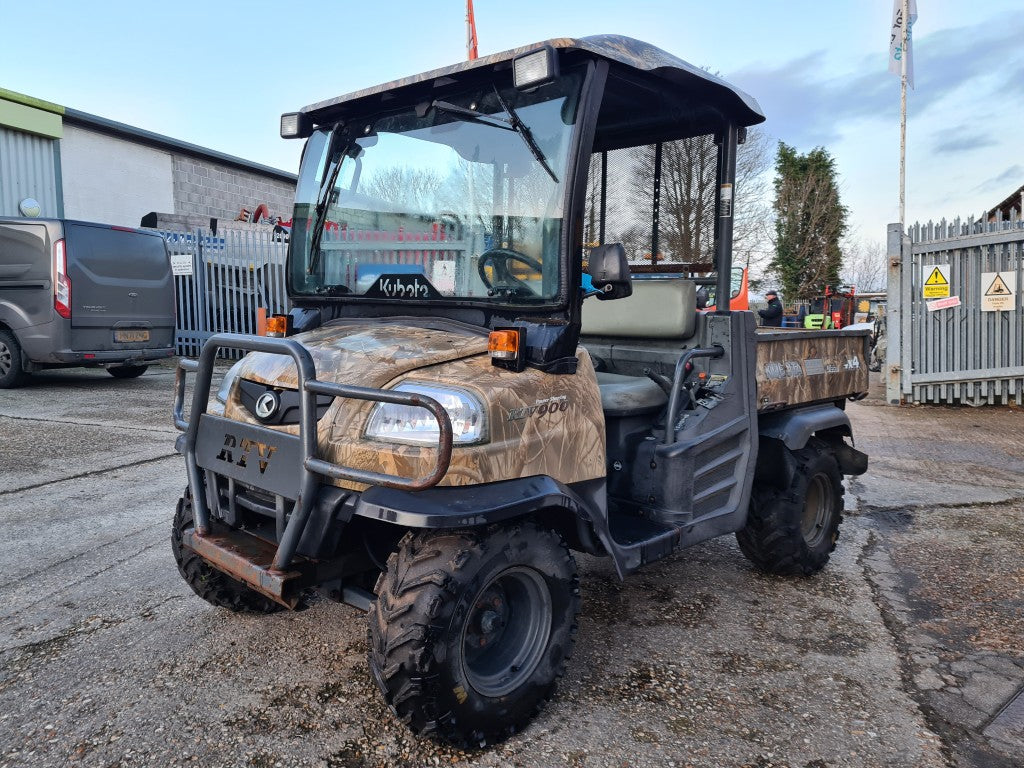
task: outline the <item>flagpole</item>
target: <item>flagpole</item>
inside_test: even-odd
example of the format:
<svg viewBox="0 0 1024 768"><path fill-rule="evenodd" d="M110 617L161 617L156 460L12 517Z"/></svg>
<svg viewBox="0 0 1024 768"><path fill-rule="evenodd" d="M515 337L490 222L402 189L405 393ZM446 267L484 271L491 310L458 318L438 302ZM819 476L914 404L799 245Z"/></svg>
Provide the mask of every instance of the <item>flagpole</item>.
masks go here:
<svg viewBox="0 0 1024 768"><path fill-rule="evenodd" d="M906 232L905 209L905 165L906 143L906 121L908 57L909 19L909 0L902 0L901 49L901 107L900 140L899 189L899 219L902 233Z"/></svg>

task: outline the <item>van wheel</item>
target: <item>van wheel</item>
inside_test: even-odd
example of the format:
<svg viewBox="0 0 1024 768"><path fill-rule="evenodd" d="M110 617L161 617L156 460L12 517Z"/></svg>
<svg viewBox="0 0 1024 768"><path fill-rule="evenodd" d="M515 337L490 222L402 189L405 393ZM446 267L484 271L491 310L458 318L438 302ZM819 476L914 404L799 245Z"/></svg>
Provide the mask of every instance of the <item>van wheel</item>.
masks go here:
<svg viewBox="0 0 1024 768"><path fill-rule="evenodd" d="M267 614L282 611L283 607L209 565L198 555L183 544L183 532L194 525L190 494L186 492L178 501L171 532L171 548L180 574L196 594L211 604L236 612L260 613Z"/></svg>
<svg viewBox="0 0 1024 768"><path fill-rule="evenodd" d="M18 386L24 381L27 375L22 367L21 348L13 334L3 329L0 333L0 389L11 388Z"/></svg>
<svg viewBox="0 0 1024 768"><path fill-rule="evenodd" d="M782 489L772 486L754 485L746 526L736 534L741 551L759 569L769 573L786 575L815 573L824 567L836 545L844 505L842 477L836 460L825 442L812 438L806 447L791 453L797 467L788 488Z"/></svg>
<svg viewBox="0 0 1024 768"><path fill-rule="evenodd" d="M479 532L441 531L406 534L376 584L377 599L369 611L369 665L373 677L393 712L416 734L428 735L461 747L482 747L507 738L525 725L553 693L573 647L579 603L579 587L575 561L560 535L528 521Z"/></svg>
<svg viewBox="0 0 1024 768"><path fill-rule="evenodd" d="M146 365L139 365L137 366L116 366L107 368L108 373L114 377L120 379L125 379L136 378L140 376L150 367Z"/></svg>

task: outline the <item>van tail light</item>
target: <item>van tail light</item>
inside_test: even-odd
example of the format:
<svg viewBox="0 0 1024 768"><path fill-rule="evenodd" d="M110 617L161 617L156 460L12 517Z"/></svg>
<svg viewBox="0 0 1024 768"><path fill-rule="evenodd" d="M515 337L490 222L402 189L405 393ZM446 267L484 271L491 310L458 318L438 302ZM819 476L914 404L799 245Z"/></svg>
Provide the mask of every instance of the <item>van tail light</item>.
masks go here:
<svg viewBox="0 0 1024 768"><path fill-rule="evenodd" d="M61 239L55 242L53 248L53 273L54 307L57 313L65 319L71 319L71 284L67 272L67 266L65 241Z"/></svg>

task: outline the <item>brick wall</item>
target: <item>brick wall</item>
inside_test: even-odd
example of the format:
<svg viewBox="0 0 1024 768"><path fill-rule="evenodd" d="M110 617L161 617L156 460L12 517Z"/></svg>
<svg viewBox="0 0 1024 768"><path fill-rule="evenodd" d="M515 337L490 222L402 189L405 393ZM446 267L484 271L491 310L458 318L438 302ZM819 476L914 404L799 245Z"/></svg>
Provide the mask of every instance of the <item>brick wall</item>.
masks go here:
<svg viewBox="0 0 1024 768"><path fill-rule="evenodd" d="M232 220L237 217L241 208L247 208L251 213L261 203L266 203L271 217L281 216L285 220L291 219L295 188L295 184L273 177L245 171L198 158L175 154L173 160L174 213Z"/></svg>

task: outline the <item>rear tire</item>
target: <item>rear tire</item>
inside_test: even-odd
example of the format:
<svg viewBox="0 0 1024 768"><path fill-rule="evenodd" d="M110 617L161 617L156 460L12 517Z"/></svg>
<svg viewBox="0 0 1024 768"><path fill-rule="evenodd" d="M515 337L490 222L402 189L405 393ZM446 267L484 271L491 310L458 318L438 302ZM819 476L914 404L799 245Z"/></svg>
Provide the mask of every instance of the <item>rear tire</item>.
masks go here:
<svg viewBox="0 0 1024 768"><path fill-rule="evenodd" d="M836 459L825 443L813 437L805 448L792 452L796 467L790 486L782 490L774 486L754 485L746 526L736 534L741 551L758 569L770 573L784 575L802 574L810 575L825 567L836 544L844 506L842 478Z"/></svg>
<svg viewBox="0 0 1024 768"><path fill-rule="evenodd" d="M197 595L213 605L236 612L269 614L284 610L282 606L256 592L245 585L208 565L200 556L184 545L182 538L183 531L194 526L190 494L186 492L178 501L171 532L171 547L180 574Z"/></svg>
<svg viewBox="0 0 1024 768"><path fill-rule="evenodd" d="M142 375L148 369L149 365L138 365L136 366L122 366L108 367L107 370L109 374L118 379L125 379L136 378Z"/></svg>
<svg viewBox="0 0 1024 768"><path fill-rule="evenodd" d="M374 679L394 713L416 734L428 735L461 747L481 747L503 740L525 726L554 691L573 646L580 598L575 560L561 537L555 532L525 521L484 531L445 531L409 533L403 538L376 584L377 599L369 610L369 666Z"/></svg>
<svg viewBox="0 0 1024 768"><path fill-rule="evenodd" d="M0 389L13 388L23 383L27 375L22 366L22 358L21 347L12 333L5 330L0 330Z"/></svg>

